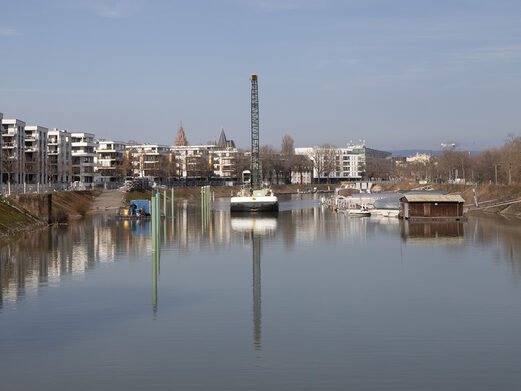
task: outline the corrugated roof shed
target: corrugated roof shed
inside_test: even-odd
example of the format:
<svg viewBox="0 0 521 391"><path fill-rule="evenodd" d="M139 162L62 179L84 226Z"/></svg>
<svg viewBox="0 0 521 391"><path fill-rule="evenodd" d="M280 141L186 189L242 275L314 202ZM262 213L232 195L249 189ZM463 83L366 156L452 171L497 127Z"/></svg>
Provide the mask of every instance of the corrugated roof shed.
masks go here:
<svg viewBox="0 0 521 391"><path fill-rule="evenodd" d="M450 202L465 203L464 199L459 195L447 194L427 194L405 194L403 198L409 202Z"/></svg>

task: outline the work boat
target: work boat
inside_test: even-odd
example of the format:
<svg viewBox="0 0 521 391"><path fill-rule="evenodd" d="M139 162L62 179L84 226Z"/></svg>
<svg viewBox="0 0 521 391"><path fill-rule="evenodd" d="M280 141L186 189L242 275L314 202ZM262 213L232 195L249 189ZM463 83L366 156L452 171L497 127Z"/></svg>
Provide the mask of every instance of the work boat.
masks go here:
<svg viewBox="0 0 521 391"><path fill-rule="evenodd" d="M237 196L231 198L231 212L277 212L279 207L278 198L271 189L258 189L260 190L243 189L238 192Z"/></svg>

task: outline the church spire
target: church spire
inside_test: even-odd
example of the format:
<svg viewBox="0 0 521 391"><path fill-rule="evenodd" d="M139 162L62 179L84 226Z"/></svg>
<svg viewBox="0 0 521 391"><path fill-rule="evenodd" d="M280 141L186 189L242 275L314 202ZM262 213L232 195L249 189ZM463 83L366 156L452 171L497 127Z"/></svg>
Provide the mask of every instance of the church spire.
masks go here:
<svg viewBox="0 0 521 391"><path fill-rule="evenodd" d="M182 122L181 122L176 138L174 145L177 146L188 146L188 142L183 128Z"/></svg>
<svg viewBox="0 0 521 391"><path fill-rule="evenodd" d="M217 146L222 148L226 148L227 146L227 141L223 126L221 126L221 131L218 142L217 141Z"/></svg>

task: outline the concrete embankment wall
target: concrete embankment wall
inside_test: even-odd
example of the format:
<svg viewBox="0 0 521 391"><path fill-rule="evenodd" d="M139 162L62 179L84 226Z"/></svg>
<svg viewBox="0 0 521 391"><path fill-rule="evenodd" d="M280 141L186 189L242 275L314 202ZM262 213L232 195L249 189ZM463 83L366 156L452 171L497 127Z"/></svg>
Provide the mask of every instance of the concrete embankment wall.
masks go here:
<svg viewBox="0 0 521 391"><path fill-rule="evenodd" d="M73 218L82 216L86 214L93 200L100 193L96 191L83 191L73 192L65 191L45 194L23 194L5 198L0 200L0 241L4 241L25 231L29 231L42 226L55 223L64 223Z"/></svg>
<svg viewBox="0 0 521 391"><path fill-rule="evenodd" d="M52 193L47 194L21 194L15 196L16 203L22 207L31 214L36 217L43 222L50 224L53 222L52 194Z"/></svg>

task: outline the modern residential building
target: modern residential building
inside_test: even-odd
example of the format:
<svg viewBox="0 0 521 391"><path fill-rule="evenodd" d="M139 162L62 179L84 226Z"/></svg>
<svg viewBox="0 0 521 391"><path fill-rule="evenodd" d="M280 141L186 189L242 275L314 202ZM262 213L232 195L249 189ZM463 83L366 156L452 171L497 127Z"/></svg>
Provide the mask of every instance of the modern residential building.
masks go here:
<svg viewBox="0 0 521 391"><path fill-rule="evenodd" d="M73 186L78 186L88 189L93 187L95 183L95 178L96 174L95 169L96 150L97 144L94 134L85 132L73 132L71 135L72 157L72 176Z"/></svg>
<svg viewBox="0 0 521 391"><path fill-rule="evenodd" d="M98 140L98 145L96 149L96 163L95 171L99 173L98 179L101 184L122 182L127 173L130 169L130 165L127 167L123 166L126 160L126 144L122 142L116 141Z"/></svg>
<svg viewBox="0 0 521 391"><path fill-rule="evenodd" d="M222 127L218 141L214 144L194 145L179 145L183 143L179 141L187 139L181 126L175 144L171 149L175 156L176 166L176 176L180 179L209 179L210 177L214 179L232 179L235 175L235 164L238 151L233 140L228 140Z"/></svg>
<svg viewBox="0 0 521 391"><path fill-rule="evenodd" d="M24 183L29 184L47 184L48 180L47 169L47 145L48 129L44 127L33 125L26 125L24 131L25 131L24 150L24 171L25 179Z"/></svg>
<svg viewBox="0 0 521 391"><path fill-rule="evenodd" d="M312 182L312 175L311 171L291 171L291 183L294 184L311 184Z"/></svg>
<svg viewBox="0 0 521 391"><path fill-rule="evenodd" d="M311 159L313 163L313 179L318 182L326 180L339 181L359 180L363 178L388 178L392 165L392 153L368 148L364 144L358 145L349 144L343 148L333 147L317 147L319 146L300 148L295 148L295 154L305 155ZM295 175L300 177L300 173L295 173Z"/></svg>
<svg viewBox="0 0 521 391"><path fill-rule="evenodd" d="M56 127L52 130L48 131L47 147L48 155L48 165L47 174L49 178L48 182L51 184L55 184L59 183L64 184L70 184L72 181L72 157L71 134L66 130L59 130Z"/></svg>
<svg viewBox="0 0 521 391"><path fill-rule="evenodd" d="M173 153L171 151L169 146L156 144L140 144L136 145L127 145L126 148L127 157L130 164L132 176L137 177L145 177L155 181L161 182L175 175L175 162Z"/></svg>
<svg viewBox="0 0 521 391"><path fill-rule="evenodd" d="M210 156L210 162L212 170L212 175L214 178L227 179L234 179L236 176L236 169L235 169L238 152L237 148L227 148L225 149L218 149L211 151Z"/></svg>
<svg viewBox="0 0 521 391"><path fill-rule="evenodd" d="M9 181L14 184L22 184L24 180L24 157L25 122L15 119L2 119L2 169L3 175L2 182L6 183Z"/></svg>
<svg viewBox="0 0 521 391"><path fill-rule="evenodd" d="M210 163L212 171L212 175L214 178L227 179L232 179L236 176L235 169L238 153L238 151L233 140L228 140L225 134L223 126L221 129L219 139L217 142L217 148L210 149Z"/></svg>
<svg viewBox="0 0 521 391"><path fill-rule="evenodd" d="M176 176L180 179L208 179L211 175L211 167L210 150L219 148L215 145L195 145L191 146L174 146L170 148L175 157L176 167Z"/></svg>

